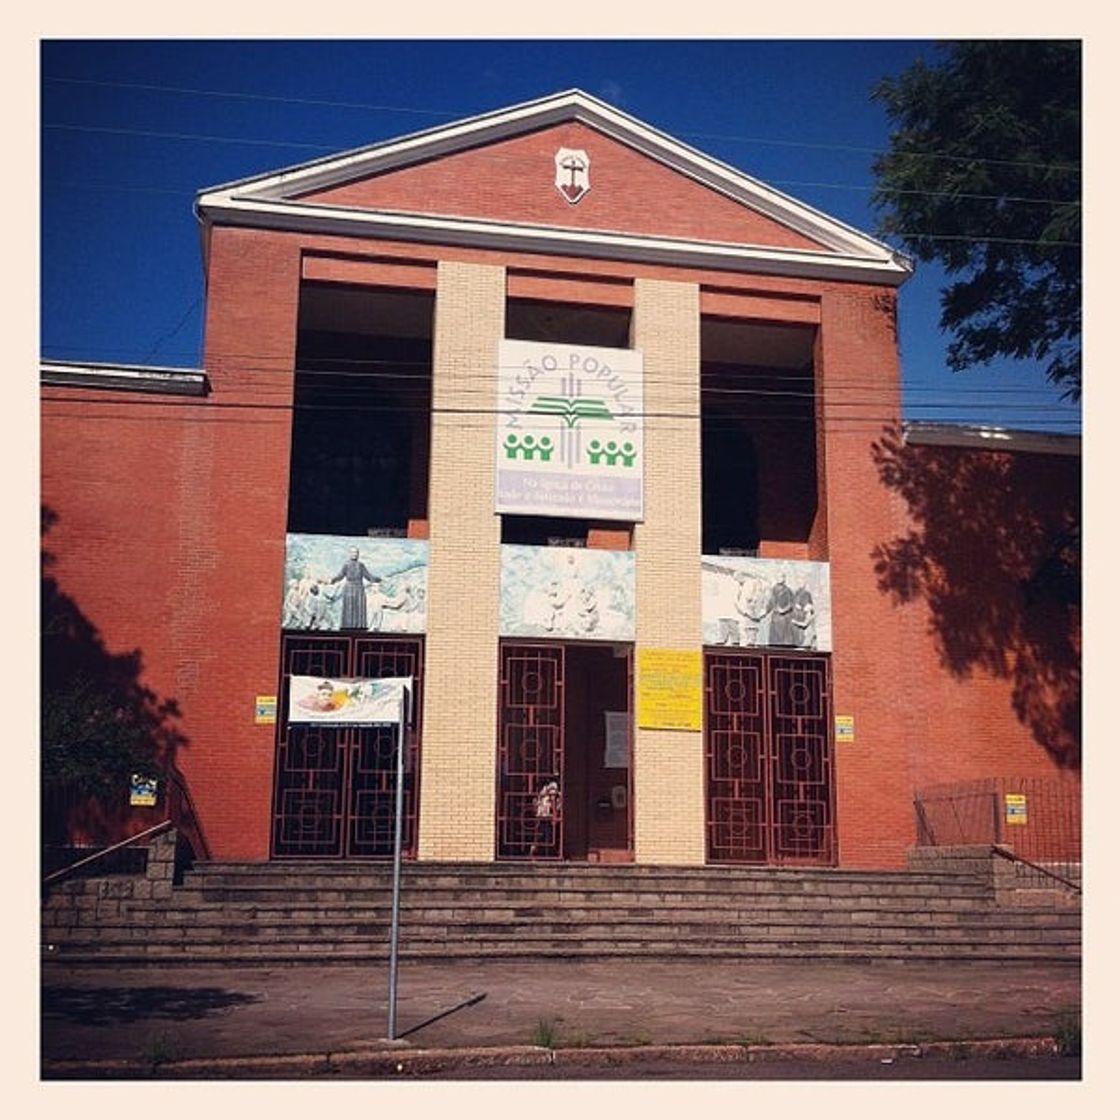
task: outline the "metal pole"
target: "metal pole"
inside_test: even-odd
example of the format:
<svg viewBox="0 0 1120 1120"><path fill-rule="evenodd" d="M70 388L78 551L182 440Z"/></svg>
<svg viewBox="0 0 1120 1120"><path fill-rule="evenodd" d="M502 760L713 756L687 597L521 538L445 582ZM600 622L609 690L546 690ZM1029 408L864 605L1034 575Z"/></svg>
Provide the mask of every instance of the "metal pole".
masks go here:
<svg viewBox="0 0 1120 1120"><path fill-rule="evenodd" d="M400 906L403 817L404 767L404 756L411 691L406 685L402 691L398 729L393 882L391 927L388 1008L388 1040L396 1040L396 1008Z"/></svg>

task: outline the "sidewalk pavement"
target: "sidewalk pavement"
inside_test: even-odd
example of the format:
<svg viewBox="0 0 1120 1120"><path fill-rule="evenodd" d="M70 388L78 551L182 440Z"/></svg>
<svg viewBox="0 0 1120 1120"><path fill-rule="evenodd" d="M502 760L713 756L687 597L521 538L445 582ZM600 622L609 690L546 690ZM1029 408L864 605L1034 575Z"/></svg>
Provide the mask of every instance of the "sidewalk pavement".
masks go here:
<svg viewBox="0 0 1120 1120"><path fill-rule="evenodd" d="M671 1046L673 1055L699 1061L743 1059L744 1054L831 1052L835 1044L890 1046L1000 1039L1047 1039L1080 1018L1081 978L1078 964L918 962L560 960L544 961L403 962L399 965L396 1042L387 1041L388 965L175 966L117 969L46 961L42 968L42 1074L45 1078L83 1076L210 1076L301 1075L346 1063L370 1077L407 1063L414 1070L473 1063L526 1064L593 1049L653 1053ZM1018 1043L1018 1053L1049 1045Z"/></svg>

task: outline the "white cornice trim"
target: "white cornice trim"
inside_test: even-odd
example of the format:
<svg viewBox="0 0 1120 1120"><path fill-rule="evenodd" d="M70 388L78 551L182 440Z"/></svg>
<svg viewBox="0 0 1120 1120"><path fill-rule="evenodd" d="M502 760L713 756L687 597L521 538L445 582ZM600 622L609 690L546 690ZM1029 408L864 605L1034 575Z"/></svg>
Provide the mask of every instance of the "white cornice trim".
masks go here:
<svg viewBox="0 0 1120 1120"><path fill-rule="evenodd" d="M205 396L209 391L208 379L202 371L162 367L129 366L53 361L40 364L40 385L47 386L95 389L109 391L127 391L174 395Z"/></svg>
<svg viewBox="0 0 1120 1120"><path fill-rule="evenodd" d="M658 237L417 214L363 210L341 207L229 197L198 205L202 217L216 224L349 236L363 236L519 252L557 254L789 276L900 285L910 276L910 269L893 258L873 258L829 252Z"/></svg>
<svg viewBox="0 0 1120 1120"><path fill-rule="evenodd" d="M1081 436L1076 434L1048 432L1039 432L988 426L949 425L931 422L913 421L903 425L905 442L909 445L954 447L1002 452L1011 452L1081 456Z"/></svg>
<svg viewBox="0 0 1120 1120"><path fill-rule="evenodd" d="M685 176L821 244L839 257L882 262L903 281L912 269L892 248L826 215L580 91L570 90L556 95L269 174L228 183L199 193L195 208L203 219L237 213L241 224L260 226L266 223L247 221L245 215L254 208L262 215L269 214L268 205L279 203L302 208L306 205L292 198L367 176L374 175L571 120L580 121ZM308 211L323 209L310 205Z"/></svg>

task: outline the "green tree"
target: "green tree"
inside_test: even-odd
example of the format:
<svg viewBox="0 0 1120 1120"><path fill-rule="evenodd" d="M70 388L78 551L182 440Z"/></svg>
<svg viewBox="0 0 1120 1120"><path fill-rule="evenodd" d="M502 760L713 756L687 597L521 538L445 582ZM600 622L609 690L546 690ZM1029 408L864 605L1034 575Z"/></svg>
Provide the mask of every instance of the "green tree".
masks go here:
<svg viewBox="0 0 1120 1120"><path fill-rule="evenodd" d="M1081 388L1081 49L1076 41L967 41L939 45L936 63L917 62L898 77L884 79L874 88L873 97L885 105L893 129L888 151L874 162L877 186L873 200L881 216L880 233L897 240L920 261L940 263L950 278L941 295L941 325L951 336L947 361L957 371L1004 357L1045 361L1048 378L1078 400Z"/></svg>

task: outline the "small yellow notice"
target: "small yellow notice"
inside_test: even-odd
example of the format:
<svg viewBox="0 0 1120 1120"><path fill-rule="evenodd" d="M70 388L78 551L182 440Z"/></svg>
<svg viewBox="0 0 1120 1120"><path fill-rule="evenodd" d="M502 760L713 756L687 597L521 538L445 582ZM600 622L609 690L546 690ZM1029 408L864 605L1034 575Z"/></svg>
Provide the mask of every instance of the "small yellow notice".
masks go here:
<svg viewBox="0 0 1120 1120"><path fill-rule="evenodd" d="M850 743L855 741L854 717L850 715L837 715L835 718L835 739L837 743Z"/></svg>
<svg viewBox="0 0 1120 1120"><path fill-rule="evenodd" d="M277 697L273 695L257 695L255 706L255 723L259 725L266 724L275 724L277 717Z"/></svg>
<svg viewBox="0 0 1120 1120"><path fill-rule="evenodd" d="M1027 825L1027 808L1026 795L1020 794L1005 794L1005 822L1010 825Z"/></svg>
<svg viewBox="0 0 1120 1120"><path fill-rule="evenodd" d="M638 649L637 697L638 723L639 728L670 730L701 730L703 725L702 702L702 655L698 650Z"/></svg>

